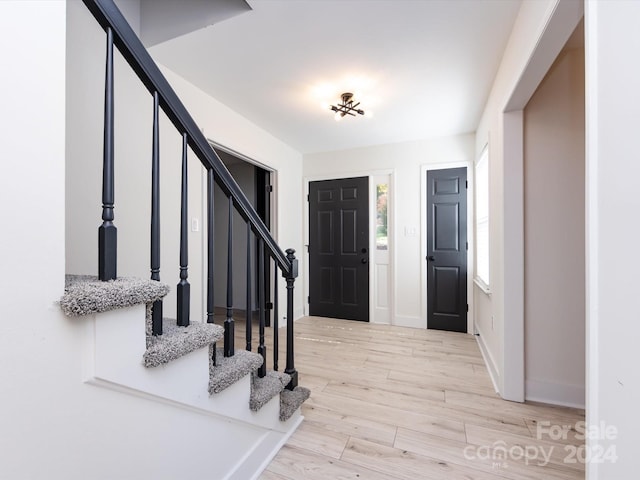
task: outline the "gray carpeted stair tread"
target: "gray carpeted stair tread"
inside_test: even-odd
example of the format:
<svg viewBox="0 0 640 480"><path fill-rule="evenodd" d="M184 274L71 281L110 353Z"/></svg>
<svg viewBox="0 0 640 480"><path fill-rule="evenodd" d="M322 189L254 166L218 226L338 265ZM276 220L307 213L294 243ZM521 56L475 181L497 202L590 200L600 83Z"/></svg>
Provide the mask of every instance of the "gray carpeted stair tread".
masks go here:
<svg viewBox="0 0 640 480"><path fill-rule="evenodd" d="M224 357L223 350L218 348L216 352L217 365L213 367L213 362L211 358L213 352L213 345L210 349L210 366L209 391L210 394L218 393L229 387L248 374L253 372L262 365L263 359L261 355L243 350L236 350L234 356L230 357Z"/></svg>
<svg viewBox="0 0 640 480"><path fill-rule="evenodd" d="M258 411L268 402L277 395L282 392L291 379L289 374L272 371L266 373L265 377L260 378L256 372L252 373L251 391L250 398L250 409L253 411Z"/></svg>
<svg viewBox="0 0 640 480"><path fill-rule="evenodd" d="M304 387L298 386L292 390L284 389L280 395L280 416L279 414L280 421L287 421L295 412L310 396L310 390Z"/></svg>
<svg viewBox="0 0 640 480"><path fill-rule="evenodd" d="M143 356L143 362L146 367L154 367L165 364L182 356L209 345L223 338L224 330L221 326L208 323L192 322L186 327L177 326L174 319L163 318L163 334L159 336L147 336L148 347Z"/></svg>
<svg viewBox="0 0 640 480"><path fill-rule="evenodd" d="M60 301L60 307L67 316L79 316L99 313L140 304L148 304L164 297L169 291L168 285L155 281L124 277L104 282L99 280L97 276L75 275L66 275L65 280L65 291Z"/></svg>

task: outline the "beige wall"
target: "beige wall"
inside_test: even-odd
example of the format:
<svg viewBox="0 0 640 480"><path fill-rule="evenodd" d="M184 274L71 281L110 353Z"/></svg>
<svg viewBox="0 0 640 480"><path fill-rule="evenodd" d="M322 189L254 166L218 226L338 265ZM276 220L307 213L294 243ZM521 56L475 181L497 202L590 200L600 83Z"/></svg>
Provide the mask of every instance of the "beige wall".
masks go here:
<svg viewBox="0 0 640 480"><path fill-rule="evenodd" d="M524 109L524 220L525 252L525 371L527 399L562 404L584 406L585 364L585 218L584 183L585 179L584 86L584 48L576 48L562 52Z"/></svg>

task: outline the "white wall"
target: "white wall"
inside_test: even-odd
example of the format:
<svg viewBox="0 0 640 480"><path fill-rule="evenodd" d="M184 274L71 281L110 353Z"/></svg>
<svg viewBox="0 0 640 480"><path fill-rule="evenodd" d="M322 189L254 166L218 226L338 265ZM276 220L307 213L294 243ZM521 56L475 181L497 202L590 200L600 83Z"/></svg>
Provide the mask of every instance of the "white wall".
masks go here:
<svg viewBox="0 0 640 480"><path fill-rule="evenodd" d="M640 48L640 31L638 27L640 3L629 1L592 2L586 3L585 22L586 44L587 166L587 338L588 377L587 420L591 425L605 425L617 429L616 433L598 428L599 434L589 441L589 451L615 452L618 457L616 462L593 463L586 468L588 480L637 478L637 452L640 417L638 410L640 395L640 378L638 374L640 326L635 301L638 294L638 272L640 268L640 257L633 252L624 253L640 235L640 198L636 184L640 174L638 155L638 135L640 131L640 64L635 59Z"/></svg>
<svg viewBox="0 0 640 480"><path fill-rule="evenodd" d="M102 135L103 71L104 33L80 2L69 2L68 57L68 121L75 128L68 130L66 252L68 273L96 274L97 270L97 252L96 231L100 221L100 210ZM152 99L118 54L116 58L115 94L116 98L116 161L115 223L118 229L118 274L147 278L149 274L151 125ZM278 171L277 180L284 188L277 188L277 239L284 248L301 249L301 155L201 91L175 73L161 67L167 78L207 137ZM161 274L161 280L174 287L179 280L179 219L181 139L165 117L161 114ZM189 281L191 285L191 311L193 320L203 318L205 259L203 237L206 233L205 213L203 200L205 192L204 170L194 155L189 156L189 216L199 219L200 231L189 233ZM175 316L175 287L164 302L165 316ZM296 289L295 315L302 315L302 289ZM127 2L127 12L136 13L135 2ZM285 304L283 281L281 304ZM245 293L235 292L238 299Z"/></svg>
<svg viewBox="0 0 640 480"><path fill-rule="evenodd" d="M339 151L305 155L303 173L305 180L368 175L377 171L392 172L390 219L392 227L393 251L390 259L394 286L392 324L426 329L425 301L426 297L426 287L422 278L423 257L421 251L422 242L427 242L420 236L421 228L426 219L422 218L421 193L422 179L421 168L426 165L453 163L471 163L473 156L473 134L456 136ZM416 233L406 235L405 229Z"/></svg>
<svg viewBox="0 0 640 480"><path fill-rule="evenodd" d="M479 339L489 361L489 369L502 396L509 400L524 401L523 251L522 194L522 140L521 111L541 80L580 19L583 4L570 0L523 1L476 133L476 157L480 154L485 145L489 143L490 222L490 244L491 296L486 294L476 286L474 294L478 308L475 313L475 324L479 334Z"/></svg>
<svg viewBox="0 0 640 480"><path fill-rule="evenodd" d="M585 190L584 167L585 163L584 102L584 48L575 48L562 52L524 109L524 230L525 264L524 275L525 357L526 398L530 400L584 407L585 385Z"/></svg>

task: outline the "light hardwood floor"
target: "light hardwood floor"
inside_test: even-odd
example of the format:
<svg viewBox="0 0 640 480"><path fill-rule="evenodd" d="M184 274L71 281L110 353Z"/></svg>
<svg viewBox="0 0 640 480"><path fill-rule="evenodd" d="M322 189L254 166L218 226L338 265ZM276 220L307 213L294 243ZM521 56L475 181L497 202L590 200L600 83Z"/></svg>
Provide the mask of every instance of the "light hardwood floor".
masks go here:
<svg viewBox="0 0 640 480"><path fill-rule="evenodd" d="M495 392L474 337L470 335L429 330L421 330L307 316L295 323L295 360L301 384L311 389L311 398L301 407L305 420L263 473L261 480L396 479L584 479L584 465L579 462L581 441L575 429L577 422L584 421L584 411L531 403L519 404L502 400ZM280 347L280 370L285 368L285 329L279 331ZM267 343L271 344L272 329L267 329Z"/></svg>

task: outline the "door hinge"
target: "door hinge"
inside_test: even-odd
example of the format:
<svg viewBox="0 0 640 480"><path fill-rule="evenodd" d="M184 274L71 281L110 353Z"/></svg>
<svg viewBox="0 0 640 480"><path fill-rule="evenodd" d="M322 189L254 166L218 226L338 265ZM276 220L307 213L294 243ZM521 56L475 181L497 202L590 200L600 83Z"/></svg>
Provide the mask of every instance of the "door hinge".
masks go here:
<svg viewBox="0 0 640 480"><path fill-rule="evenodd" d="M310 198L308 193L307 196L307 200L309 203Z"/></svg>
<svg viewBox="0 0 640 480"><path fill-rule="evenodd" d="M267 302L266 305L266 309L271 310L273 309L273 303L271 302Z"/></svg>
<svg viewBox="0 0 640 480"><path fill-rule="evenodd" d="M466 250L468 250L469 245L467 241L466 244Z"/></svg>
<svg viewBox="0 0 640 480"><path fill-rule="evenodd" d="M310 296L308 296L307 299L307 303L310 303Z"/></svg>
<svg viewBox="0 0 640 480"><path fill-rule="evenodd" d="M273 192L273 186L271 185L267 185L266 187L266 191L270 193Z"/></svg>
<svg viewBox="0 0 640 480"><path fill-rule="evenodd" d="M468 180L466 180L465 183L465 188L468 188Z"/></svg>
<svg viewBox="0 0 640 480"><path fill-rule="evenodd" d="M467 302L466 307L466 311L469 312L469 305Z"/></svg>

